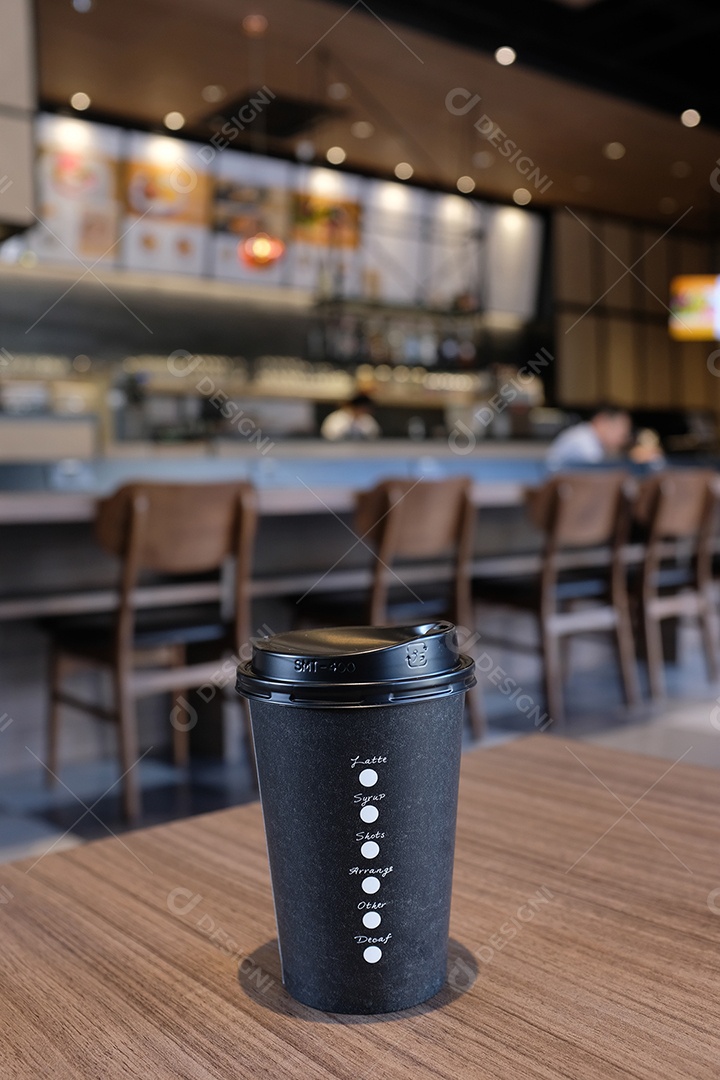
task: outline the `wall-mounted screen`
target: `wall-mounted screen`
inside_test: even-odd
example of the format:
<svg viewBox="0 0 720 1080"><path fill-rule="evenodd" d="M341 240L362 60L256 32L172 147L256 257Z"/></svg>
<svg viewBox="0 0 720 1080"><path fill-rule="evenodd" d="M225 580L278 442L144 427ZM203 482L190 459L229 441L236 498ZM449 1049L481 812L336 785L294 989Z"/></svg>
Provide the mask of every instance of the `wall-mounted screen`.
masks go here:
<svg viewBox="0 0 720 1080"><path fill-rule="evenodd" d="M720 275L682 275L672 279L670 289L670 311L669 328L671 336L677 340L720 340Z"/></svg>

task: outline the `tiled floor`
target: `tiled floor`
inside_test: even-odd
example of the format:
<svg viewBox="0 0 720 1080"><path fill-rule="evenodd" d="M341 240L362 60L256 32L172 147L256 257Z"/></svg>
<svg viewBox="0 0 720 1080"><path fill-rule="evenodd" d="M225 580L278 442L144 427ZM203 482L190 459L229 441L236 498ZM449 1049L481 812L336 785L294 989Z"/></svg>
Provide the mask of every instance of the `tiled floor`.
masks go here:
<svg viewBox="0 0 720 1080"><path fill-rule="evenodd" d="M682 631L681 663L667 667L669 698L659 706L647 702L632 710L623 707L613 654L607 645L597 641L573 648L572 671L566 686L568 720L566 729L547 737L571 737L670 759L720 767L720 686L708 685L695 632L690 626ZM120 811L116 763L109 761L66 767L61 774L62 783L48 789L40 766L29 760L28 769L0 781L0 861L33 857L126 830ZM251 770L245 756L237 764L196 760L187 771L147 756L138 766L143 793L143 825L149 825L242 803L257 798ZM489 747L538 729L531 712L522 712L518 705L542 701L537 658L515 656L495 650L492 659L514 677L524 694L507 695L485 682L489 729L482 746ZM479 658L484 652L479 645L475 652Z"/></svg>

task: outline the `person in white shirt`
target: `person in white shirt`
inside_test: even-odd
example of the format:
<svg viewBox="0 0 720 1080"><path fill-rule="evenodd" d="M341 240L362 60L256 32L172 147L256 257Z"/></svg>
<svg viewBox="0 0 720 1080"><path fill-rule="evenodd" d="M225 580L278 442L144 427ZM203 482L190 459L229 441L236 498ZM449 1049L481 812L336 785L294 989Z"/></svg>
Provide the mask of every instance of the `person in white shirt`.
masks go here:
<svg viewBox="0 0 720 1080"><path fill-rule="evenodd" d="M604 404L598 406L588 421L576 424L560 433L551 444L547 452L546 463L552 468L562 468L588 464L595 464L618 458L630 442L632 429L630 415L625 409L615 406Z"/></svg>
<svg viewBox="0 0 720 1080"><path fill-rule="evenodd" d="M358 394L351 400L327 416L321 425L320 432L322 438L332 441L349 440L369 440L378 438L381 434L380 426L372 414L373 401L367 394Z"/></svg>

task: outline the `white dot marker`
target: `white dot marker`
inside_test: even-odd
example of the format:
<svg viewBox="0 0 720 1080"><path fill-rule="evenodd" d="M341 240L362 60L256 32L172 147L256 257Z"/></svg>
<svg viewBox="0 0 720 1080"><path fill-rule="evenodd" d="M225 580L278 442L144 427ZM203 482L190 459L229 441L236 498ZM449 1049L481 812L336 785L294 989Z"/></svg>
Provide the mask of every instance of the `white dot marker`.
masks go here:
<svg viewBox="0 0 720 1080"><path fill-rule="evenodd" d="M372 769L363 769L359 775L359 781L362 786L367 787L374 786L378 780L378 775L376 771Z"/></svg>
<svg viewBox="0 0 720 1080"><path fill-rule="evenodd" d="M381 924L381 917L379 913L372 911L366 913L363 917L362 921L364 926L370 929L375 929Z"/></svg>
<svg viewBox="0 0 720 1080"><path fill-rule="evenodd" d="M377 808L372 806L364 806L360 812L360 817L363 822L372 823L376 821L379 815L379 812Z"/></svg>
<svg viewBox="0 0 720 1080"><path fill-rule="evenodd" d="M378 844L373 841L366 841L361 847L361 854L367 859L374 859L379 853L380 849Z"/></svg>
<svg viewBox="0 0 720 1080"><path fill-rule="evenodd" d="M364 878L362 882L362 890L367 894L375 894L380 888L380 880L375 877Z"/></svg>
<svg viewBox="0 0 720 1080"><path fill-rule="evenodd" d="M366 962L373 964L378 962L382 956L382 950L376 946L368 946L363 953L363 957Z"/></svg>

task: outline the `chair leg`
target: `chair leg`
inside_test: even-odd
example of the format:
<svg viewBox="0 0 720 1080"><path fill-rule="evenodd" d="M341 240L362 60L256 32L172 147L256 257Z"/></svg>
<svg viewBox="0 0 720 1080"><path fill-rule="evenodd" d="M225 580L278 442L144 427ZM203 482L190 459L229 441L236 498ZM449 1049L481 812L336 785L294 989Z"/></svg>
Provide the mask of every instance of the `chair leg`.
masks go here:
<svg viewBox="0 0 720 1080"><path fill-rule="evenodd" d="M122 775L122 800L124 816L131 823L136 823L140 816L141 804L137 765L138 759L138 748L136 702L131 693L128 674L118 670L115 675L117 702L119 750Z"/></svg>
<svg viewBox="0 0 720 1080"><path fill-rule="evenodd" d="M640 691L630 614L627 610L619 613L616 625L616 641L626 703L632 705L638 704L640 700Z"/></svg>
<svg viewBox="0 0 720 1080"><path fill-rule="evenodd" d="M180 768L186 768L189 763L189 728L182 720L175 721L176 717L181 718L187 711L182 703L186 700L182 690L171 691L172 703L172 710L171 714L173 718L172 726L173 730L172 738L173 748L173 763Z"/></svg>
<svg viewBox="0 0 720 1080"><path fill-rule="evenodd" d="M560 640L559 647L560 662L563 682L569 677L571 663L571 649L572 635L565 635Z"/></svg>
<svg viewBox="0 0 720 1080"><path fill-rule="evenodd" d="M185 718L188 712L186 698L182 688L171 691L172 708L171 713L171 722L173 730L172 738L173 744L173 761L176 766L186 768L189 762L189 733L191 725ZM178 646L175 661L176 666L183 666L186 662L186 649L182 646Z"/></svg>
<svg viewBox="0 0 720 1080"><path fill-rule="evenodd" d="M645 611L644 616L644 632L651 698L656 699L661 699L665 697L666 690L664 672L664 662L660 621Z"/></svg>
<svg viewBox="0 0 720 1080"><path fill-rule="evenodd" d="M486 722L486 717L484 705L484 698L480 684L476 683L466 694L466 703L470 721L472 736L477 740L481 740L485 732Z"/></svg>
<svg viewBox="0 0 720 1080"><path fill-rule="evenodd" d="M700 613L700 622L709 680L715 682L718 678L718 631L717 618L711 598L707 596Z"/></svg>
<svg viewBox="0 0 720 1080"><path fill-rule="evenodd" d="M53 643L51 647L49 670L49 685L48 718L46 751L48 767L45 771L45 781L47 786L52 787L56 782L58 767L58 749L61 705L57 699L61 686L63 672L62 655Z"/></svg>
<svg viewBox="0 0 720 1080"><path fill-rule="evenodd" d="M559 730L565 728L565 712L564 707L560 640L558 635L543 630L542 641L546 701L553 728Z"/></svg>

